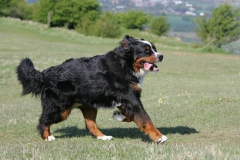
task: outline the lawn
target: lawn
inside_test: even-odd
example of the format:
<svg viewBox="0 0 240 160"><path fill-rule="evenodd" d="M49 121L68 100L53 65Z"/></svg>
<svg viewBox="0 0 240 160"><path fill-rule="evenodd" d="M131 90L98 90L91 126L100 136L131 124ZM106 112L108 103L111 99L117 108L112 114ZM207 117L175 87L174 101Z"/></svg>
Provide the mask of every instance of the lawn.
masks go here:
<svg viewBox="0 0 240 160"><path fill-rule="evenodd" d="M0 18L0 118L0 159L56 159L60 160L73 159L118 159L148 159L152 160L161 159L229 159L234 160L240 159L240 56L234 55L200 53L189 47L190 45L164 37L159 39L145 32L124 31L125 33L149 40L153 39L159 52L163 52L164 58L163 62L158 64L161 72L148 74L143 84L142 102L156 127L169 138L164 145L157 145L141 132L134 123L123 123L117 122L111 118L113 110L100 109L97 118L97 122L101 130L107 135L111 135L115 139L108 141L103 141L92 138L86 130L83 117L79 110L73 110L67 121L52 126L52 133L56 137L56 141L46 142L41 139L36 129L41 111L40 100L29 95L24 97L20 97L21 89L16 77L15 68L23 57L30 57L38 70L42 70L48 67L62 63L66 59L73 57L92 56L98 54L103 54L116 47L121 39L105 39L80 35L74 32L61 29L48 29L43 25L27 22Z"/></svg>

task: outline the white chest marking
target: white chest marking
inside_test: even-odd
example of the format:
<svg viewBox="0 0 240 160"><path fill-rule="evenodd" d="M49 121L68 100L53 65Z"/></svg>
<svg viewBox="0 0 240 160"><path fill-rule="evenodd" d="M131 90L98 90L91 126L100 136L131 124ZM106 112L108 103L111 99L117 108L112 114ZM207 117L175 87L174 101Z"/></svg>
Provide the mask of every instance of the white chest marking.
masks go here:
<svg viewBox="0 0 240 160"><path fill-rule="evenodd" d="M138 84L141 89L142 85L142 84L145 77L148 72L149 71L143 70L145 69L140 69L140 71L138 72L134 72L134 75L138 78L139 82Z"/></svg>

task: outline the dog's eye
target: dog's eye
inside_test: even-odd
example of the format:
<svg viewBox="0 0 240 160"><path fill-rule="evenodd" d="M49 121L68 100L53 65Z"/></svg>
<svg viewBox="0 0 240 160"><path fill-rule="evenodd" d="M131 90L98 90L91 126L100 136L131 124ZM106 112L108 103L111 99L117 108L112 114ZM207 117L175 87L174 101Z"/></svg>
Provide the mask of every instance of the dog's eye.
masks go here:
<svg viewBox="0 0 240 160"><path fill-rule="evenodd" d="M145 46L145 53L149 53L151 51L150 46Z"/></svg>
<svg viewBox="0 0 240 160"><path fill-rule="evenodd" d="M150 46L147 45L145 48L147 49L145 50L150 50Z"/></svg>

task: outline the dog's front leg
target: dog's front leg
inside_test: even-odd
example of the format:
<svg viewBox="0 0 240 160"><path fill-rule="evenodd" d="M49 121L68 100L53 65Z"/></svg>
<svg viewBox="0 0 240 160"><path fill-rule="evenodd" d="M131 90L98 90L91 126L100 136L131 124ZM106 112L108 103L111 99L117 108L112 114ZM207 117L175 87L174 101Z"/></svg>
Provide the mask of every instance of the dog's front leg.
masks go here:
<svg viewBox="0 0 240 160"><path fill-rule="evenodd" d="M153 124L149 116L142 106L139 111L139 112L134 114L133 120L140 129L140 130L145 132L151 139L157 143L162 143L166 141L167 139L167 137L165 136L157 129L156 128Z"/></svg>
<svg viewBox="0 0 240 160"><path fill-rule="evenodd" d="M143 107L138 107L138 112L136 113L134 113L133 118L129 118L124 111L120 105L118 108L119 110L114 111L113 114L113 118L118 121L123 122L129 122L134 121L140 129L140 130L145 132L151 139L157 143L162 143L166 141L167 139L167 137L163 135L160 131L156 129L151 120L149 116L146 112Z"/></svg>

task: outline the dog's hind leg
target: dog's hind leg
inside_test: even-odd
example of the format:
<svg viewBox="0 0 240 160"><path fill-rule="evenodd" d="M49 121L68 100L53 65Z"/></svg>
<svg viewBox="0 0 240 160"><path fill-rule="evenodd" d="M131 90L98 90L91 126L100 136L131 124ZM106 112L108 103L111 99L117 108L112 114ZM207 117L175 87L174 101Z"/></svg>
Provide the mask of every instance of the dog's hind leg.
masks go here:
<svg viewBox="0 0 240 160"><path fill-rule="evenodd" d="M97 109L94 108L82 107L80 108L83 114L85 121L86 127L89 131L91 135L92 135L98 139L105 140L109 140L113 138L112 136L107 136L102 133L98 128L97 124L96 123Z"/></svg>
<svg viewBox="0 0 240 160"><path fill-rule="evenodd" d="M67 119L67 118L71 112L72 108L68 108L68 109L61 111L54 110L49 113L50 112L43 112L40 118L39 122L38 129L43 140L48 141L56 140L55 139L55 137L51 135L50 128L51 125L55 123L58 123L62 121Z"/></svg>

